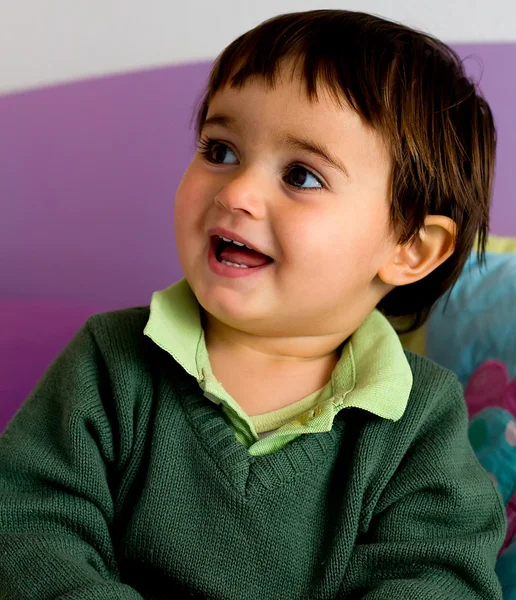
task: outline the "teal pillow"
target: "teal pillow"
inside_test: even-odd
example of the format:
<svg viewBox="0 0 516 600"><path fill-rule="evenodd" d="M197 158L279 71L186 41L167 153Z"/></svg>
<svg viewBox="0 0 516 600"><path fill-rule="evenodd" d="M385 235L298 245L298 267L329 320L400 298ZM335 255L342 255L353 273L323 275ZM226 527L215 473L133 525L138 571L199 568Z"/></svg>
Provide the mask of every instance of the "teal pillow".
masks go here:
<svg viewBox="0 0 516 600"><path fill-rule="evenodd" d="M425 354L433 360L455 372L464 387L476 369L487 360L498 360L505 364L511 379L516 377L516 253L491 253L486 253L486 266L480 269L475 252L470 256L462 273L453 289L438 302L425 328Z"/></svg>

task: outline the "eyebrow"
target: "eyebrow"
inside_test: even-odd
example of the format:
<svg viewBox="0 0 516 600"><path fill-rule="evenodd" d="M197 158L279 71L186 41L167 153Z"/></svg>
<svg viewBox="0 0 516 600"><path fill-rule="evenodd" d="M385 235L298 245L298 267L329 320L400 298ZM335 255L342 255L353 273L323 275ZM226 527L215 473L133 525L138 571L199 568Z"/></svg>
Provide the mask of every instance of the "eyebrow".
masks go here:
<svg viewBox="0 0 516 600"><path fill-rule="evenodd" d="M285 134L281 137L286 145L293 150L301 150L315 155L322 159L327 165L344 173L345 176L349 178L349 173L345 166L338 158L331 154L325 146L317 142L298 138L289 134Z"/></svg>
<svg viewBox="0 0 516 600"><path fill-rule="evenodd" d="M325 162L329 166L344 173L345 176L349 178L349 173L345 165L322 144L318 142L311 140L299 138L289 133L283 133L280 137L280 141L285 145L292 150L297 150L304 151L317 156ZM229 129L233 129L236 124L236 118L221 114L214 114L204 121L202 128L211 125L217 125Z"/></svg>

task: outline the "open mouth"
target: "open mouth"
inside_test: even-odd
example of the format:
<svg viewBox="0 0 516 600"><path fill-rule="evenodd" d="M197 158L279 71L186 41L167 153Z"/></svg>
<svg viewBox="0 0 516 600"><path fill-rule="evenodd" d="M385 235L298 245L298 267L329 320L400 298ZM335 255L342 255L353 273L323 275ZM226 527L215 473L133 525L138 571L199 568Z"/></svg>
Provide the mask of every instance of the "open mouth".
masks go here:
<svg viewBox="0 0 516 600"><path fill-rule="evenodd" d="M211 239L212 245L217 261L228 266L245 269L248 269L263 266L273 261L271 257L254 250L239 242L215 235Z"/></svg>

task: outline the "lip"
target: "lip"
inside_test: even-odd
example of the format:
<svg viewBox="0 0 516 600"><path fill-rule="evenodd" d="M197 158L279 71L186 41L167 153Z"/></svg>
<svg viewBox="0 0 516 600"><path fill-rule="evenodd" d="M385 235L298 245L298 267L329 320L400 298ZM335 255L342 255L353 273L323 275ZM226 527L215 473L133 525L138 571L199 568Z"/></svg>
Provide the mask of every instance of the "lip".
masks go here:
<svg viewBox="0 0 516 600"><path fill-rule="evenodd" d="M217 243L214 237L211 237L208 250L208 264L211 271L216 274L224 277L233 278L237 278L248 277L256 274L268 267L272 264L272 261L256 267L244 268L235 267L228 265L226 265L218 261L216 257L216 249ZM241 242L241 237L236 240ZM213 236L217 235L222 235L220 234L213 234ZM237 238L229 238L233 240ZM225 235L224 235L224 237L230 237ZM246 243L243 240L242 243Z"/></svg>
<svg viewBox="0 0 516 600"><path fill-rule="evenodd" d="M253 250L266 256L272 257L250 242L238 234L229 230L223 228L217 227L208 230L208 234L210 237L215 236L224 237L244 244Z"/></svg>

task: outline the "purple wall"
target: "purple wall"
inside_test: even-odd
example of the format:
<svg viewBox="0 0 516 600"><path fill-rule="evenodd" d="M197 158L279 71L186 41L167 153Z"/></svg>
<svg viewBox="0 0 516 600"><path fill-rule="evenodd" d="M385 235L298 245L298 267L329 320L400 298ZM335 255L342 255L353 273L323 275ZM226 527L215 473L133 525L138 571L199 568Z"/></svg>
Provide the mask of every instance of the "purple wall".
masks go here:
<svg viewBox="0 0 516 600"><path fill-rule="evenodd" d="M153 290L167 286L181 276L173 240L173 201L176 186L194 150L193 136L189 127L194 106L204 85L209 63L165 68L97 79L0 97L0 196L2 204L0 227L0 299L46 300L95 305L108 309L148 303ZM473 53L481 58L484 68L481 85L494 111L499 134L499 146L492 230L501 235L516 235L516 207L513 180L512 151L516 143L516 120L514 108L516 93L516 44L456 45L462 57ZM476 74L481 73L476 60L467 60L468 68Z"/></svg>
<svg viewBox="0 0 516 600"><path fill-rule="evenodd" d="M168 285L181 276L173 239L173 204L175 189L194 151L194 139L189 127L193 109L205 82L209 68L208 63L191 66L168 68L92 80L0 97L0 194L3 217L0 222L0 298L47 299L116 308L149 302L152 291Z"/></svg>

